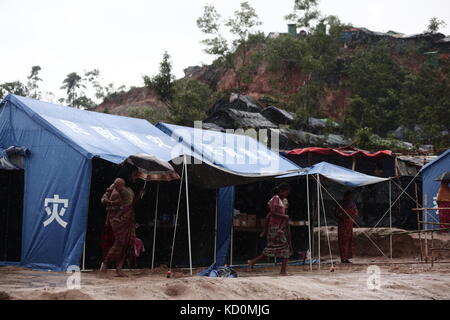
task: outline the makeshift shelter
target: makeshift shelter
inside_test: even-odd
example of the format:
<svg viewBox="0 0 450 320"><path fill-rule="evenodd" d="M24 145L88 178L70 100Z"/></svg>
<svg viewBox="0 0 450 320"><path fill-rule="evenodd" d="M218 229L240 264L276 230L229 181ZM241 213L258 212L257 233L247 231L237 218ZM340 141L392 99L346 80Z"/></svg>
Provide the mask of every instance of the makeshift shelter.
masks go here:
<svg viewBox="0 0 450 320"><path fill-rule="evenodd" d="M174 139L184 144L184 146L191 150L194 157L190 165L186 168L190 181L208 188L218 189L216 213L216 224L217 228L216 239L215 262L219 265L224 265L229 248L232 225L232 218L234 206L234 186L270 179L284 173L295 172L300 170L298 166L269 149L264 145L251 137L243 135L178 126L159 122L156 126Z"/></svg>
<svg viewBox="0 0 450 320"><path fill-rule="evenodd" d="M450 149L449 149L433 161L424 166L421 170L423 181L423 203L424 213L422 219L426 225L425 226L426 229L439 229L439 221L438 210L433 210L433 208L438 208L437 199L437 195L439 188L441 182L435 180L444 173L450 171Z"/></svg>
<svg viewBox="0 0 450 320"><path fill-rule="evenodd" d="M322 162L327 162L360 172L365 174L383 177L391 177L396 175L396 171L395 158L392 151L386 150L375 152L374 153L347 147L339 148L326 148L310 147L308 148L296 149L286 152L286 157L297 164L303 167L307 167Z"/></svg>
<svg viewBox="0 0 450 320"><path fill-rule="evenodd" d="M141 153L155 156L167 162L180 154L174 154L176 142L146 121L100 113L86 111L62 106L9 94L0 104L0 148L7 149L14 146L27 150L24 160L24 189L22 239L20 265L24 267L58 271L65 271L71 265L79 266L85 242L93 158L99 158L118 164L131 155Z"/></svg>
<svg viewBox="0 0 450 320"><path fill-rule="evenodd" d="M213 123L216 125L226 129L243 128L255 128L259 129L272 128L277 128L277 125L273 123L263 116L261 113L244 111L236 109L229 108L227 109L220 109L204 120L205 123Z"/></svg>
<svg viewBox="0 0 450 320"><path fill-rule="evenodd" d="M390 179L377 177L364 174L325 162L322 162L311 167L305 169L300 172L285 175L277 177L279 179L293 179L301 177L306 177L306 185L308 216L308 222L310 233L312 228L313 224L311 220L311 213L315 214L317 218L318 236L317 243L318 247L319 269L320 267L321 251L320 247L321 227L321 215L324 219L325 227L328 227L327 217L325 212L324 197L324 192L339 206L341 205L330 192L325 188L321 177L326 178L332 181L348 188L355 188L383 182L390 181ZM309 181L311 176L315 180L317 189L316 194L316 201L315 208L311 209L314 205L311 203ZM391 211L392 205L391 196L391 184L389 184L389 199L390 205L388 210L391 222ZM368 234L364 233L365 235L381 253L385 256L384 252L373 242ZM333 265L330 242L328 234L328 229L326 229L331 261ZM312 253L313 243L313 238L310 234L309 239L309 249ZM391 258L392 256L392 234L391 236ZM311 267L312 269L312 261L310 258ZM352 219L356 225L356 221ZM392 222L390 226L392 229Z"/></svg>

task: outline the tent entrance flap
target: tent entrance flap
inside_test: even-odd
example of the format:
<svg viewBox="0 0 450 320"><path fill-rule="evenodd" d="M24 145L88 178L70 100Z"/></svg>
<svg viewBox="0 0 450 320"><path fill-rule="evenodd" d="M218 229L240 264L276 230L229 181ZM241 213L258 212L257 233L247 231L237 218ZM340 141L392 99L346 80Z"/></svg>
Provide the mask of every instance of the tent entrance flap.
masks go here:
<svg viewBox="0 0 450 320"><path fill-rule="evenodd" d="M216 259L216 265L222 266L226 263L226 259L228 255L228 251L230 244L230 231L232 227L233 216L235 199L235 188L236 187L232 186L219 189L218 194L218 202L217 206L218 210L217 217L217 236Z"/></svg>

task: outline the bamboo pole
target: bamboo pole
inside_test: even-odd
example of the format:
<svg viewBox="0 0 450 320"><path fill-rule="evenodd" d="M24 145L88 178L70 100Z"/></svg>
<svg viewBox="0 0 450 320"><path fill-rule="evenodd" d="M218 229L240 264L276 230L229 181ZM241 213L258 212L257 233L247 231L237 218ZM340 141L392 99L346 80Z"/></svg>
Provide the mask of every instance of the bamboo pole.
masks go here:
<svg viewBox="0 0 450 320"><path fill-rule="evenodd" d="M192 260L191 239L190 218L189 201L188 179L187 165L186 160L186 155L184 160L185 170L185 175L186 195L186 209L187 217L188 237L189 257L190 269L190 273L191 277L193 275Z"/></svg>
<svg viewBox="0 0 450 320"><path fill-rule="evenodd" d="M159 199L159 189L160 185L158 181L157 183L156 200L155 206L154 225L153 239L152 258L152 263L151 268L153 271L154 267L154 261L156 245L156 240L157 222L158 205Z"/></svg>
<svg viewBox="0 0 450 320"><path fill-rule="evenodd" d="M418 230L420 249L420 261L423 261L423 249L421 233L421 228L419 211L417 209L416 213L418 225ZM416 209L420 208L419 207L418 200L418 187L416 182L415 184L415 195Z"/></svg>
<svg viewBox="0 0 450 320"><path fill-rule="evenodd" d="M320 237L320 229L321 231L320 222L320 178L318 173L317 175L317 200L318 226L318 251L319 267L319 271L321 268L321 264Z"/></svg>
<svg viewBox="0 0 450 320"><path fill-rule="evenodd" d="M218 190L216 190L216 194L215 211L215 232L214 251L214 264L216 264L217 260L217 236L218 218Z"/></svg>
<svg viewBox="0 0 450 320"><path fill-rule="evenodd" d="M393 258L393 250L392 225L392 184L390 179L389 181L389 214L390 232L390 255L391 261Z"/></svg>
<svg viewBox="0 0 450 320"><path fill-rule="evenodd" d="M306 177L307 187L307 201L308 221L308 232L309 252L309 258L310 270L312 273L312 256L311 237L311 223L310 204L309 185L309 177L308 173Z"/></svg>

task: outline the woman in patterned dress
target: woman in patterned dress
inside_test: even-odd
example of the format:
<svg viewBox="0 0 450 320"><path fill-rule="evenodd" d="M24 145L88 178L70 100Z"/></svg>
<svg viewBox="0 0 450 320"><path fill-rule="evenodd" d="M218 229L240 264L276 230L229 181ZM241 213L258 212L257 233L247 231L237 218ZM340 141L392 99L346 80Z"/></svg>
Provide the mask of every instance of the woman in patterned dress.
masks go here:
<svg viewBox="0 0 450 320"><path fill-rule="evenodd" d="M100 271L106 272L109 262L115 262L117 276L122 277L126 277L126 274L121 270L124 262L130 251L133 247L136 236L135 233L135 220L133 206L134 194L131 188L125 185L125 179L117 178L114 183L107 191L102 198L102 203L106 204L108 213L107 216L106 224L111 227L114 237L114 242L112 246L108 251L104 259Z"/></svg>
<svg viewBox="0 0 450 320"><path fill-rule="evenodd" d="M287 183L283 183L275 188L274 195L268 203L269 212L267 216L267 245L262 254L252 260L248 260L249 271L253 271L253 266L259 261L267 257L274 257L282 259L282 263L280 275L287 276L287 265L289 257L292 255L293 251L290 239L289 226L289 217L286 212L286 208L283 202L288 196L290 191L290 187Z"/></svg>

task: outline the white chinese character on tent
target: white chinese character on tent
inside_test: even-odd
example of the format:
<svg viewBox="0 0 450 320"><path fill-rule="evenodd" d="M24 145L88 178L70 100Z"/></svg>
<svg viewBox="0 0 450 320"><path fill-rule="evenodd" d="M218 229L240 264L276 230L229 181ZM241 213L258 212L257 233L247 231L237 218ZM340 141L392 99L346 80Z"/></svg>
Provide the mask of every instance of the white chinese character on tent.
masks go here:
<svg viewBox="0 0 450 320"><path fill-rule="evenodd" d="M118 130L118 132L119 132L130 141L135 144L139 145L148 146L148 144L140 139L139 137L132 133L124 130Z"/></svg>
<svg viewBox="0 0 450 320"><path fill-rule="evenodd" d="M147 135L146 138L156 144L161 148L164 148L162 147L169 149L171 149L171 147L165 144L164 143L160 138L149 135Z"/></svg>
<svg viewBox="0 0 450 320"><path fill-rule="evenodd" d="M91 128L95 130L98 133L104 137L104 138L109 139L114 141L115 140L120 140L120 138L112 134L112 132L107 129L100 127L95 126L91 126Z"/></svg>
<svg viewBox="0 0 450 320"><path fill-rule="evenodd" d="M64 120L60 120L60 122L61 122L72 130L76 133L79 133L90 136L90 133L89 133L82 128L80 127L75 123L70 121Z"/></svg>
<svg viewBox="0 0 450 320"><path fill-rule="evenodd" d="M46 227L55 220L65 229L68 223L64 221L61 217L63 217L65 213L69 203L68 199L61 199L60 200L59 195L55 194L53 198L45 198L44 204L45 210L47 214L50 217L45 221L43 222L44 226L45 227ZM63 205L60 211L58 211L59 207L59 205ZM50 209L49 204L53 203L52 208L53 209Z"/></svg>

